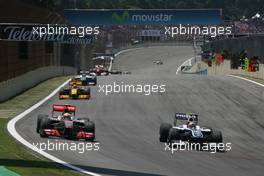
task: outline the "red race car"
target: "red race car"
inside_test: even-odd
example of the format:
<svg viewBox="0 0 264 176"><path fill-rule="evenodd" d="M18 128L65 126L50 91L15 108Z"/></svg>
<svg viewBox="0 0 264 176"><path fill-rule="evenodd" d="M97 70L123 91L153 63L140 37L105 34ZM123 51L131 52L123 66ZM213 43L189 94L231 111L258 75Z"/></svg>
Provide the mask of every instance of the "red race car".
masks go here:
<svg viewBox="0 0 264 176"><path fill-rule="evenodd" d="M46 138L50 136L63 137L63 138L72 139L83 139L91 141L94 141L95 137L95 123L88 118L81 118L79 119L75 117L76 107L77 106L67 105L53 105L52 114L51 116L47 115L40 114L38 117L37 122L37 126L36 130L40 135L40 137Z"/></svg>
<svg viewBox="0 0 264 176"><path fill-rule="evenodd" d="M94 68L90 70L90 75L99 76L105 76L109 75L109 72L107 68L102 65L95 65L95 67Z"/></svg>

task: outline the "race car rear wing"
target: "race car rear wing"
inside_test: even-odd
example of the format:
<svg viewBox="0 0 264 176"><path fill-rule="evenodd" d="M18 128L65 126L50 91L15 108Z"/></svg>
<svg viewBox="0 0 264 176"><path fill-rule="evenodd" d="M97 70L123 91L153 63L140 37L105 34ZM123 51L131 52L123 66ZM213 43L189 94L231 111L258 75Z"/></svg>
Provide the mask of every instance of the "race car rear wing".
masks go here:
<svg viewBox="0 0 264 176"><path fill-rule="evenodd" d="M76 109L76 106L70 105L53 105L53 111L61 111L62 112L67 111L71 113L75 113Z"/></svg>
<svg viewBox="0 0 264 176"><path fill-rule="evenodd" d="M82 74L89 74L89 71L84 70L80 70L79 73Z"/></svg>
<svg viewBox="0 0 264 176"><path fill-rule="evenodd" d="M197 114L189 113L176 113L175 115L175 119L178 120L189 120L191 117L192 120L197 122L198 120L198 115Z"/></svg>
<svg viewBox="0 0 264 176"><path fill-rule="evenodd" d="M71 80L69 84L70 84L70 86L76 85L77 86L81 86L82 84L82 80L81 82L80 78L76 78L72 80Z"/></svg>

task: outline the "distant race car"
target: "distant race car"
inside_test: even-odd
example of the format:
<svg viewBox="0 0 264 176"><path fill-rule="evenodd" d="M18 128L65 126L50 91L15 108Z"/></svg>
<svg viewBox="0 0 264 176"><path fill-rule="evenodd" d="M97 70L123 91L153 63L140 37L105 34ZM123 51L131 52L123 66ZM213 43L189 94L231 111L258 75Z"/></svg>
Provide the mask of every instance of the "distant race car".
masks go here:
<svg viewBox="0 0 264 176"><path fill-rule="evenodd" d="M70 139L83 139L87 140L92 141L95 139L95 126L94 122L87 118L78 119L75 115L76 110L76 106L68 105L53 105L52 113L51 116L47 115L40 114L37 119L37 125L36 130L42 138L47 138L51 136L60 137Z"/></svg>
<svg viewBox="0 0 264 176"><path fill-rule="evenodd" d="M176 113L175 116L174 123L173 125L166 123L161 124L159 133L160 137L159 138L160 142L166 142L171 143L175 141L181 140L182 141L187 141L195 143L220 143L223 141L222 134L220 131L216 131L211 128L206 127L202 127L198 125L198 115L192 113L188 114L184 113ZM179 121L181 121L186 122L180 125L177 124L177 119Z"/></svg>
<svg viewBox="0 0 264 176"><path fill-rule="evenodd" d="M97 79L96 75L91 75L89 71L80 71L80 74L76 76L73 78L72 79L70 82L70 84L71 86L75 84L78 86L82 86L95 85L97 84Z"/></svg>
<svg viewBox="0 0 264 176"><path fill-rule="evenodd" d="M131 74L131 72L129 71L123 71L122 74Z"/></svg>
<svg viewBox="0 0 264 176"><path fill-rule="evenodd" d="M111 74L122 74L122 71L114 69L108 72Z"/></svg>
<svg viewBox="0 0 264 176"><path fill-rule="evenodd" d="M105 76L109 75L109 72L107 68L102 65L95 65L95 67L89 71L91 75L98 76Z"/></svg>
<svg viewBox="0 0 264 176"><path fill-rule="evenodd" d="M90 99L90 87L84 86L78 86L75 85L71 86L67 88L62 88L59 92L59 99Z"/></svg>
<svg viewBox="0 0 264 176"><path fill-rule="evenodd" d="M163 62L160 60L156 60L152 62L155 64L158 65L163 65Z"/></svg>

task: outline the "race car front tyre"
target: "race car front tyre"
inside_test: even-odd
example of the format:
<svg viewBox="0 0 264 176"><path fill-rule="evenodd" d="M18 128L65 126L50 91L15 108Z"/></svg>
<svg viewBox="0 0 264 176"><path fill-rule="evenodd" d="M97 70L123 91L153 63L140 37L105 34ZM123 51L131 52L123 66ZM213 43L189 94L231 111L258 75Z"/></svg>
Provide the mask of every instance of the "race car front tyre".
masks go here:
<svg viewBox="0 0 264 176"><path fill-rule="evenodd" d="M175 140L180 140L180 131L178 129L172 128L169 130L168 141L170 143Z"/></svg>
<svg viewBox="0 0 264 176"><path fill-rule="evenodd" d="M36 132L39 133L40 125L41 120L46 117L48 117L48 115L46 115L40 114L39 116L38 114L37 123Z"/></svg>
<svg viewBox="0 0 264 176"><path fill-rule="evenodd" d="M90 95L91 90L90 90L89 86L86 90L85 88L85 93L89 95Z"/></svg>
<svg viewBox="0 0 264 176"><path fill-rule="evenodd" d="M49 125L50 121L47 117L45 117L41 119L40 122L39 131L40 137L45 138L49 137L48 136L45 132L44 129L49 129L50 123Z"/></svg>
<svg viewBox="0 0 264 176"><path fill-rule="evenodd" d="M219 131L212 131L211 135L209 137L209 142L216 143L222 143L223 141L222 133Z"/></svg>
<svg viewBox="0 0 264 176"><path fill-rule="evenodd" d="M162 123L164 124L161 124L159 132L160 135L159 140L161 142L167 142L168 137L169 135L169 131L172 127L172 125L167 123Z"/></svg>
<svg viewBox="0 0 264 176"><path fill-rule="evenodd" d="M95 126L94 122L90 121L85 121L85 127L84 128L86 132L94 133L95 131Z"/></svg>

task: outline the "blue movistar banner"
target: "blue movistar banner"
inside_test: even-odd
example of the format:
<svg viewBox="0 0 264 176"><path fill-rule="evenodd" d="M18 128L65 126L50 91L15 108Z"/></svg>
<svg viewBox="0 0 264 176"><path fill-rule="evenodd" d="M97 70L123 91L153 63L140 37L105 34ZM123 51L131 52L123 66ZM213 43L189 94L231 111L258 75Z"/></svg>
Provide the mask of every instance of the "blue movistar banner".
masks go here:
<svg viewBox="0 0 264 176"><path fill-rule="evenodd" d="M154 9L148 10L144 9L140 10L128 10L120 9L112 10L64 10L64 16L71 24L76 25L175 25L179 24L200 25L218 25L222 23L221 14L221 9L196 9L182 10L184 9L179 10L175 9L167 10L158 10Z"/></svg>

